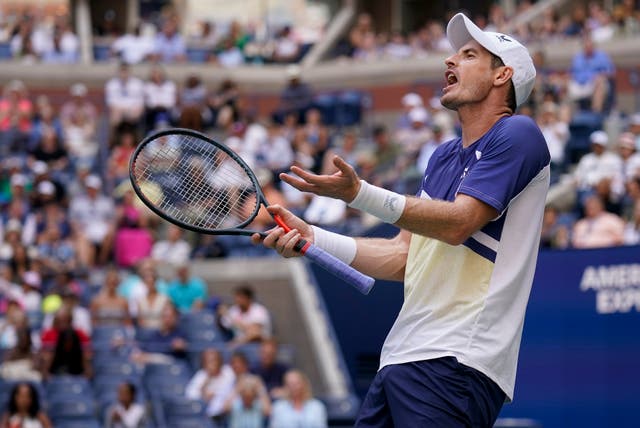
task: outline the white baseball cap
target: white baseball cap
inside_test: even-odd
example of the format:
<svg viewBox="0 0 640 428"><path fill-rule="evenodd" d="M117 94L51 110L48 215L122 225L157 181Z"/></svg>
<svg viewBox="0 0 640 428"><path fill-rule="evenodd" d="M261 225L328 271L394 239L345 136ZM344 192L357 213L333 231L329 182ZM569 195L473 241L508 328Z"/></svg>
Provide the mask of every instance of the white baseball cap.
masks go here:
<svg viewBox="0 0 640 428"><path fill-rule="evenodd" d="M596 144L605 147L608 145L609 138L606 132L602 131L601 129L590 134L590 141L592 144Z"/></svg>
<svg viewBox="0 0 640 428"><path fill-rule="evenodd" d="M533 88L535 82L536 70L528 50L511 36L495 32L483 31L462 13L457 13L449 22L447 26L447 37L453 48L457 51L465 44L473 39L490 52L500 58L505 65L513 68L512 82L514 87L517 107L523 104L529 96Z"/></svg>
<svg viewBox="0 0 640 428"><path fill-rule="evenodd" d="M428 113L425 108L421 107L416 107L412 109L409 111L408 116L411 122L413 122L426 123L429 117Z"/></svg>
<svg viewBox="0 0 640 428"><path fill-rule="evenodd" d="M415 93L411 92L412 93L408 93L403 96L401 102L403 106L408 107L418 107L423 106L423 101L421 96Z"/></svg>
<svg viewBox="0 0 640 428"><path fill-rule="evenodd" d="M84 179L85 186L91 188L96 189L100 189L102 185L102 181L99 176L93 175L89 175Z"/></svg>
<svg viewBox="0 0 640 428"><path fill-rule="evenodd" d="M37 192L42 195L49 196L51 196L55 194L55 187L53 183L49 181L42 181L38 184L37 188Z"/></svg>

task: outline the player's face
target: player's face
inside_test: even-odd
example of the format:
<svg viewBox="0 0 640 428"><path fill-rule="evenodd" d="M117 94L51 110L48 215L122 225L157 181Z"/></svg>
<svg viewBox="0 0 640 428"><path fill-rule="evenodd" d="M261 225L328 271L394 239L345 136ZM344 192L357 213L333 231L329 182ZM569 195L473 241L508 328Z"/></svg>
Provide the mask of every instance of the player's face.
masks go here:
<svg viewBox="0 0 640 428"><path fill-rule="evenodd" d="M460 48L457 53L453 54L444 61L447 66L445 73L445 85L441 99L442 105L456 111L460 106L482 102L488 95L493 85L494 71L491 66L492 57L490 53L475 41L471 40Z"/></svg>

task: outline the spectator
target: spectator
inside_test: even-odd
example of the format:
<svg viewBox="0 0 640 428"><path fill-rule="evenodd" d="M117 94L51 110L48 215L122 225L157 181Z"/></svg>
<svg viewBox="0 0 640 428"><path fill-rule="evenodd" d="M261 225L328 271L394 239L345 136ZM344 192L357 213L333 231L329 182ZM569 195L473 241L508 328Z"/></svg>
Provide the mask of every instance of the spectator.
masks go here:
<svg viewBox="0 0 640 428"><path fill-rule="evenodd" d="M69 159L67 151L60 140L59 135L53 129L47 128L42 131L41 139L31 154L33 161L38 161L45 162L52 176L60 181L64 181L69 165Z"/></svg>
<svg viewBox="0 0 640 428"><path fill-rule="evenodd" d="M77 268L75 247L69 237L69 231L70 227L65 217L58 223L46 223L45 228L38 236L37 253L42 264L43 274L48 275L54 275L65 271L69 271ZM59 207L52 202L44 206L44 211L49 211L53 209L59 209ZM62 210L60 214L65 215Z"/></svg>
<svg viewBox="0 0 640 428"><path fill-rule="evenodd" d="M189 75L186 80L185 85L180 94L179 105L179 126L196 130L203 130L204 126L210 119L211 114L208 108L207 103L208 99L206 87L202 82L199 76L195 75Z"/></svg>
<svg viewBox="0 0 640 428"><path fill-rule="evenodd" d="M52 37L50 42L42 54L42 61L48 63L74 63L78 61L80 44L78 38L73 32L69 24L66 20L61 20L54 28Z"/></svg>
<svg viewBox="0 0 640 428"><path fill-rule="evenodd" d="M271 336L271 324L269 312L264 306L254 301L254 292L252 288L246 285L240 285L234 291L234 305L227 309L221 306L221 321L223 326L233 332L233 345L238 345L250 342L262 340Z"/></svg>
<svg viewBox="0 0 640 428"><path fill-rule="evenodd" d="M408 45L404 35L398 31L394 31L391 36L389 41L384 48L384 57L393 60L398 60L405 59L409 58L412 54L412 48Z"/></svg>
<svg viewBox="0 0 640 428"><path fill-rule="evenodd" d="M559 210L555 207L551 205L546 205L544 213L542 227L540 248L556 248L565 249L569 247L570 230L566 224L562 224L559 220L560 216Z"/></svg>
<svg viewBox="0 0 640 428"><path fill-rule="evenodd" d="M111 126L117 126L124 122L135 125L140 119L144 111L144 84L142 80L131 75L129 65L125 63L120 63L118 71L118 75L108 80L105 86L105 100L108 110Z"/></svg>
<svg viewBox="0 0 640 428"><path fill-rule="evenodd" d="M129 161L138 142L138 137L133 127L123 127L115 132L116 141L110 152L107 162L107 176L114 185L116 187L124 181L129 181L128 169L129 165Z"/></svg>
<svg viewBox="0 0 640 428"><path fill-rule="evenodd" d="M97 264L103 265L109 259L113 245L115 226L114 206L113 201L110 197L100 193L102 186L102 181L98 176L90 175L84 180L86 194L75 196L71 201L69 212L69 216L73 233L77 243L82 260L84 265L93 266Z"/></svg>
<svg viewBox="0 0 640 428"><path fill-rule="evenodd" d="M154 46L153 58L158 61L165 63L185 62L186 58L186 45L181 35L178 31L178 23L176 17L171 17L166 19L162 26L162 30L156 35Z"/></svg>
<svg viewBox="0 0 640 428"><path fill-rule="evenodd" d="M636 140L633 134L629 132L625 132L620 135L618 141L618 149L620 157L623 163L621 177L625 183L635 177L640 176L640 153L637 152L636 147Z"/></svg>
<svg viewBox="0 0 640 428"><path fill-rule="evenodd" d="M279 63L290 63L296 61L300 53L300 46L293 34L290 26L284 26L276 37L273 57L273 61Z"/></svg>
<svg viewBox="0 0 640 428"><path fill-rule="evenodd" d="M172 110L176 107L177 101L177 89L175 83L171 80L167 78L166 73L160 66L154 66L151 71L149 79L145 84L144 90L145 92L145 117L146 131L148 132L154 129L159 122L168 122L170 118Z"/></svg>
<svg viewBox="0 0 640 428"><path fill-rule="evenodd" d="M219 419L223 412L224 399L233 389L235 382L235 375L232 369L227 365L223 364L222 354L217 349L205 349L201 355L201 369L196 372L187 385L185 391L186 397L191 400L201 400L205 402L207 407L206 412L207 416Z"/></svg>
<svg viewBox="0 0 640 428"><path fill-rule="evenodd" d="M349 55L353 55L356 51L366 49L366 40L376 36L375 35L371 15L362 12L357 18L354 27L350 30L349 37L350 50Z"/></svg>
<svg viewBox="0 0 640 428"><path fill-rule="evenodd" d="M303 373L297 370L291 370L285 374L284 380L287 398L279 400L274 403L272 415L270 423L270 427L275 428L281 428L303 426L306 428L320 428L327 427L327 414L326 409L323 403L313 397L309 380Z"/></svg>
<svg viewBox="0 0 640 428"><path fill-rule="evenodd" d="M615 70L614 65L609 56L603 51L595 49L593 40L588 36L583 36L582 43L583 50L575 55L572 62L571 73L571 79L569 83L568 90L569 97L575 101L586 101L593 112L601 112L604 107L604 103L610 89L608 79L613 76Z"/></svg>
<svg viewBox="0 0 640 428"><path fill-rule="evenodd" d="M28 96L26 87L22 81L18 80L13 80L5 85L2 98L0 100L0 153L5 155L11 152L16 152L23 155L27 140L32 128L33 105Z"/></svg>
<svg viewBox="0 0 640 428"><path fill-rule="evenodd" d="M313 92L310 86L301 80L301 71L299 66L295 65L289 65L286 70L288 81L287 85L280 95L280 104L276 113L276 119L283 119L287 114L292 113L297 114L300 123L305 116L307 110L311 107L313 99Z"/></svg>
<svg viewBox="0 0 640 428"><path fill-rule="evenodd" d="M214 235L199 234L195 245L191 255L192 259L202 259L223 258L227 256L228 250L226 246Z"/></svg>
<svg viewBox="0 0 640 428"><path fill-rule="evenodd" d="M411 121L409 117L409 113L414 109L424 107L423 101L422 97L418 93L411 92L404 95L401 100L402 112L399 116L396 123L396 130L405 129L409 129L411 126Z"/></svg>
<svg viewBox="0 0 640 428"><path fill-rule="evenodd" d="M640 200L636 200L634 205L631 219L628 221L626 223L624 231L624 245L636 245L640 244Z"/></svg>
<svg viewBox="0 0 640 428"><path fill-rule="evenodd" d="M96 129L98 114L96 106L87 98L88 90L85 84L81 83L76 83L70 86L69 92L71 99L63 103L60 112L60 118L63 128L71 124L74 116L79 115L83 117L87 123L91 125L92 128Z"/></svg>
<svg viewBox="0 0 640 428"><path fill-rule="evenodd" d="M206 285L202 279L190 274L189 265L185 263L176 267L176 277L173 281L169 283L168 292L170 298L172 302L180 312L200 311L204 306L207 296Z"/></svg>
<svg viewBox="0 0 640 428"><path fill-rule="evenodd" d="M138 23L132 32L128 32L115 40L111 47L112 55L116 56L121 61L127 64L137 64L145 61L149 56L153 54L154 48L154 39L142 34L141 29L142 25Z"/></svg>
<svg viewBox="0 0 640 428"><path fill-rule="evenodd" d="M136 398L137 388L133 383L125 382L118 385L117 402L108 408L106 412L105 428L142 428L146 426L146 410L144 405L136 402Z"/></svg>
<svg viewBox="0 0 640 428"><path fill-rule="evenodd" d="M585 195L590 194L603 179L610 180L614 179L622 170L622 163L620 157L607 149L609 138L607 134L603 131L596 131L590 135L591 147L591 152L583 156L580 160L573 174L579 193L579 202L582 203Z"/></svg>
<svg viewBox="0 0 640 428"><path fill-rule="evenodd" d="M131 321L128 308L129 309L127 300L117 294L117 288L120 282L120 276L118 270L114 268L110 268L105 275L104 284L100 291L92 300L90 306L91 317L93 325L97 326L114 325L130 325Z"/></svg>
<svg viewBox="0 0 640 428"><path fill-rule="evenodd" d="M25 381L40 382L42 377L37 356L34 352L32 334L28 327L23 327L16 330L16 345L5 354L4 359L0 368L0 377L6 381L16 381L20 380Z"/></svg>
<svg viewBox="0 0 640 428"><path fill-rule="evenodd" d="M167 228L167 236L165 240L160 240L153 245L151 252L151 257L158 262L166 263L176 265L182 265L188 262L191 251L191 246L187 241L183 239L183 230L178 226L170 224Z"/></svg>
<svg viewBox="0 0 640 428"><path fill-rule="evenodd" d="M64 105L61 114L65 147L69 153L72 162L74 166L83 165L93 166L98 149L97 134L97 121L95 107L89 102L85 100L87 89L83 84L74 84L71 88L72 101L68 102Z"/></svg>
<svg viewBox="0 0 640 428"><path fill-rule="evenodd" d="M574 248L596 248L618 246L623 244L624 240L624 231L625 225L623 220L615 214L609 213L604 210L604 204L600 197L594 195L588 197L585 201L585 217L577 221L573 228L572 237L572 244Z"/></svg>
<svg viewBox="0 0 640 428"><path fill-rule="evenodd" d="M37 391L33 385L29 383L23 382L15 385L11 391L7 405L7 409L3 415L0 425L4 428L24 427L25 428L51 428L53 426L47 415L40 409L40 400Z"/></svg>
<svg viewBox="0 0 640 428"><path fill-rule="evenodd" d="M17 300L7 293L5 296L6 300L6 310L4 316L0 321L0 349L5 350L14 348L17 344L17 332L23 327L27 327L28 321L25 313Z"/></svg>
<svg viewBox="0 0 640 428"><path fill-rule="evenodd" d="M259 376L264 383L270 396L272 399L283 398L286 391L283 387L283 383L285 374L290 368L286 365L281 363L277 360L278 354L278 345L275 339L270 338L262 341L260 348L258 364L253 368L252 372Z"/></svg>
<svg viewBox="0 0 640 428"><path fill-rule="evenodd" d="M187 344L184 333L179 327L179 314L175 308L171 304L167 304L162 308L160 323L160 328L151 332L148 339L140 343L142 352L135 352L132 356L135 362L144 363L169 363L178 360L184 360L186 358Z"/></svg>
<svg viewBox="0 0 640 428"><path fill-rule="evenodd" d="M137 320L137 325L142 328L149 329L158 329L162 328L165 309L170 303L168 297L164 294L159 293L156 284L157 277L154 271L149 270L142 273L141 278L146 288L146 293L134 299L132 311Z"/></svg>
<svg viewBox="0 0 640 428"><path fill-rule="evenodd" d="M543 102L541 113L538 118L538 124L547 143L551 158L551 167L556 172L560 171L563 166L564 162L565 146L570 136L568 123L562 120L559 115L559 110L557 105L551 101Z"/></svg>
<svg viewBox="0 0 640 428"><path fill-rule="evenodd" d="M226 37L223 41L221 50L217 54L216 58L219 65L226 68L232 68L237 67L244 64L244 56L242 50L235 44L234 40L230 37Z"/></svg>
<svg viewBox="0 0 640 428"><path fill-rule="evenodd" d="M16 300L20 303L21 307L27 312L39 312L40 310L42 298L40 293L41 287L41 278L37 271L26 271L22 276L21 286L13 286L11 292Z"/></svg>
<svg viewBox="0 0 640 428"><path fill-rule="evenodd" d="M116 264L121 267L132 267L140 260L144 259L150 256L153 244L153 237L149 229L145 227L148 222L146 217L142 215L141 210L134 206L133 197L134 199L133 191L130 187L125 193L123 204L118 206L117 215L117 228L115 233L114 256Z"/></svg>
<svg viewBox="0 0 640 428"><path fill-rule="evenodd" d="M91 336L92 331L91 314L88 309L80 305L80 295L81 291L80 286L77 282L72 281L71 272L62 272L56 276L58 283L53 286L59 289L59 294L62 300L62 306L71 312L73 323L73 328L82 332L87 336ZM47 314L44 319L43 324L43 329L48 329L54 326L54 314Z"/></svg>
<svg viewBox="0 0 640 428"><path fill-rule="evenodd" d="M269 397L263 384L259 377L252 375L246 375L239 379L236 385L235 393L231 402L230 409L229 428L261 428L265 426L265 422L271 413L271 403Z"/></svg>
<svg viewBox="0 0 640 428"><path fill-rule="evenodd" d="M72 313L69 308L64 306L57 311L53 322L53 326L44 330L42 334L42 346L43 378L47 380L50 375L82 375L89 378L92 374L90 342L89 336L82 331L72 327Z"/></svg>

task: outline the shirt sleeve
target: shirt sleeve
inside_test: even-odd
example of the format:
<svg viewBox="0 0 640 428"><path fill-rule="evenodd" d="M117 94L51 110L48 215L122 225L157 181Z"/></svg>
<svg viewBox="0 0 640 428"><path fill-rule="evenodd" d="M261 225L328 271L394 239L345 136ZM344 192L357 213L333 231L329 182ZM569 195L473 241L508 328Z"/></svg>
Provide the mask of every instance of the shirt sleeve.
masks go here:
<svg viewBox="0 0 640 428"><path fill-rule="evenodd" d="M483 148L481 153L475 152L480 158L470 169L457 192L476 198L502 212L507 208L511 200L519 194L538 174L550 161L550 155L545 141L540 130L530 118L522 116L512 116L508 121L492 138Z"/></svg>

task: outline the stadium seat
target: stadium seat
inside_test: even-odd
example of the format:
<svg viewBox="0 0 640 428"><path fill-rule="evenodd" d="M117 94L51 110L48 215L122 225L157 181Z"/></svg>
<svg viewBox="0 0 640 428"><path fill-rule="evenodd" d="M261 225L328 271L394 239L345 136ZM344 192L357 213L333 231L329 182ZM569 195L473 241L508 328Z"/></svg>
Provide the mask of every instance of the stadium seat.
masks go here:
<svg viewBox="0 0 640 428"><path fill-rule="evenodd" d="M565 147L565 162L572 164L577 163L582 156L590 151L590 138L591 133L602 128L603 124L603 117L599 114L587 111L580 111L575 114L569 125L570 137Z"/></svg>
<svg viewBox="0 0 640 428"><path fill-rule="evenodd" d="M10 43L0 43L0 60L7 60L12 58L11 50L10 47Z"/></svg>
<svg viewBox="0 0 640 428"><path fill-rule="evenodd" d="M208 61L209 55L209 50L205 48L188 47L186 52L187 60L193 63L203 63Z"/></svg>
<svg viewBox="0 0 640 428"><path fill-rule="evenodd" d="M498 418L494 424L494 428L542 428L542 424L539 422L531 419L521 418Z"/></svg>
<svg viewBox="0 0 640 428"><path fill-rule="evenodd" d="M51 418L56 424L56 426L63 426L59 421L66 420L82 420L82 421L94 419L96 418L96 406L90 395L82 398L78 397L72 400L71 399L57 400L52 401L48 411Z"/></svg>
<svg viewBox="0 0 640 428"><path fill-rule="evenodd" d="M355 420L360 406L360 400L354 395L350 395L345 397L331 397L327 396L318 398L325 404L327 410L328 420L336 422L347 421L351 421Z"/></svg>
<svg viewBox="0 0 640 428"><path fill-rule="evenodd" d="M129 362L117 361L104 361L99 364L95 363L95 372L100 376L121 378L134 376L138 373L137 368L135 365Z"/></svg>
<svg viewBox="0 0 640 428"><path fill-rule="evenodd" d="M56 427L63 428L103 428L99 421L94 418L84 418L75 420L73 419L68 419L64 418L56 421Z"/></svg>
<svg viewBox="0 0 640 428"><path fill-rule="evenodd" d="M353 126L359 124L362 119L362 114L364 102L364 94L358 91L345 91L338 95L337 100L335 126Z"/></svg>
<svg viewBox="0 0 640 428"><path fill-rule="evenodd" d="M96 62L100 62L107 61L110 59L110 46L108 45L94 44L93 47L93 51L94 59Z"/></svg>
<svg viewBox="0 0 640 428"><path fill-rule="evenodd" d="M91 395L92 391L89 383L86 378L79 376L55 376L46 383L45 386L46 395L52 402L59 397L78 397Z"/></svg>

